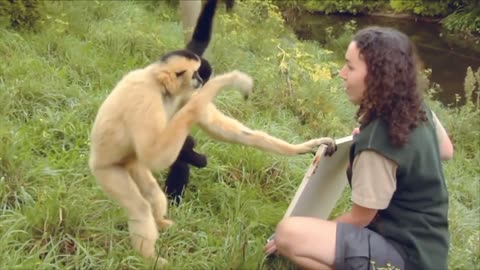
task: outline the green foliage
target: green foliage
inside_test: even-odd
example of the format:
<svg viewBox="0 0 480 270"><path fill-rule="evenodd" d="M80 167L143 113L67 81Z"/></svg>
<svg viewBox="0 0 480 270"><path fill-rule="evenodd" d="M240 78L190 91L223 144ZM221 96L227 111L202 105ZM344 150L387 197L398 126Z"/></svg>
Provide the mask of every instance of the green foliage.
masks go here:
<svg viewBox="0 0 480 270"><path fill-rule="evenodd" d="M428 16L443 16L447 15L453 11L455 7L459 5L463 1L453 0L442 0L438 1L420 0L390 0L390 5L394 11L398 12L407 13L412 13L417 15Z"/></svg>
<svg viewBox="0 0 480 270"><path fill-rule="evenodd" d="M453 0L442 0L438 1L420 0L404 1L406 0L390 0L390 6L397 12L410 13L423 16L437 16L444 17L441 22L448 30L454 31L458 31L466 33L473 33L480 34L480 3L477 1Z"/></svg>
<svg viewBox="0 0 480 270"><path fill-rule="evenodd" d="M337 59L341 62L343 62L345 58L344 52L337 49L342 48L347 48L352 39L353 36L357 29L356 21L352 20L344 24L342 28L336 27L336 30L332 27L326 27L326 41L324 46L330 50L335 51L336 55L336 59Z"/></svg>
<svg viewBox="0 0 480 270"><path fill-rule="evenodd" d="M347 13L351 14L366 13L376 10L385 6L388 2L388 0L380 0L376 1L366 0L349 0L329 1L307 0L292 0L288 1L278 0L274 2L283 8L294 8L311 12L321 12L326 14L337 13Z"/></svg>
<svg viewBox="0 0 480 270"><path fill-rule="evenodd" d="M472 33L480 35L480 6L475 8L471 8L467 7L459 9L445 17L441 22L448 30L453 31L460 31L466 33Z"/></svg>
<svg viewBox="0 0 480 270"><path fill-rule="evenodd" d="M42 6L42 2L38 0L0 0L0 18L2 18L0 21L0 26L9 26L15 29L34 29L42 16L41 8Z"/></svg>
<svg viewBox="0 0 480 270"><path fill-rule="evenodd" d="M354 14L361 13L367 13L374 10L384 6L388 2L385 0L376 1L364 0L358 0L336 1L324 1L308 0L304 2L304 7L309 11L320 11L326 14L335 13L350 13Z"/></svg>
<svg viewBox="0 0 480 270"><path fill-rule="evenodd" d="M466 105L465 107L474 111L480 109L479 99L480 97L480 67L474 74L471 67L468 67L465 79L464 86L465 95L466 101ZM476 94L476 100L474 103L474 94Z"/></svg>
<svg viewBox="0 0 480 270"><path fill-rule="evenodd" d="M46 13L39 33L26 33L0 29L0 54L6 56L0 64L0 239L0 269L24 268L29 269L119 269L148 269L150 264L134 253L128 239L126 218L120 208L99 189L88 169L87 162L89 141L88 134L98 106L123 73L156 60L165 52L183 46L183 36L175 8L162 1L153 9L150 2L61 1L45 3ZM269 267L263 256L262 246L284 212L312 156L280 157L249 148L212 141L199 131L194 131L200 150L209 156L209 167L202 170L192 170L192 181L184 204L177 208L172 207L169 214L178 223L175 227L163 232L158 244L158 252L169 259L173 269L253 269ZM313 83L307 88L301 87L301 80L311 80L309 75L301 72L316 72L315 66L329 65L328 53L313 44L303 46L285 28L277 7L269 1L239 2L234 14L226 14L222 8L218 10L212 43L210 59L217 73L235 69L246 71L255 77L256 88L254 97L246 103L236 94L221 95L216 103L226 114L235 116L252 128L260 129L293 142L338 133L337 126L347 130L348 121L319 118L313 113L301 123L293 111L286 109L288 101L282 96L287 84L280 71L277 46L286 47L288 53L295 53L298 63L309 69L290 68L292 73L298 74L296 98L304 100L318 92L323 93L322 104L345 104L346 100ZM327 126L329 131L309 129L310 124ZM337 116L336 111L344 106L329 107L330 114ZM296 100L292 98L291 109L295 109ZM279 104L280 110L272 108L272 104ZM313 55L310 59L302 54Z"/></svg>
<svg viewBox="0 0 480 270"><path fill-rule="evenodd" d="M128 239L126 216L118 205L103 194L88 170L89 132L99 105L122 75L131 70L151 63L167 51L183 47L183 35L176 8L163 1L58 1L45 3L45 15L40 32L18 32L11 29L0 29L0 97L0 269L152 269L153 263L146 261L133 251ZM218 74L237 68L250 74L255 78L255 90L251 100L245 102L236 93L224 92L215 102L219 109L255 129L260 129L294 143L315 137L348 135L355 125L353 118L355 107L350 105L343 91L342 82L335 74L339 67L335 55L344 53L348 36L333 35L328 50L312 42L299 42L285 25L273 1L238 1L233 15L218 9L213 36L208 57ZM263 253L263 245L283 215L311 160L311 155L282 157L246 147L214 141L195 128L192 132L198 141L198 150L209 155L209 166L200 170L192 169L191 181L183 205L170 208L169 215L177 225L162 232L156 250L170 261L168 269L294 269L285 259L267 260ZM478 197L480 148L478 129L480 119L478 109L447 109L430 100L435 111L448 130L455 144L455 158L444 165L451 201L450 220L451 236L450 269L473 269L480 264L478 245L480 235L478 228L480 201ZM337 215L348 209L351 204L347 188L332 215ZM469 72L466 88L474 82ZM159 172L159 183L163 185L164 172ZM354 30L353 25L345 29L349 36ZM477 87L480 75L477 70L474 74Z"/></svg>
<svg viewBox="0 0 480 270"><path fill-rule="evenodd" d="M367 14L375 12L379 12L409 14L416 16L435 17L439 17L443 18L441 22L447 30L479 35L480 33L480 1L456 0L441 0L437 1L425 0L383 0L379 1L361 0L349 0L327 1L307 0L303 1L295 0L288 1L274 0L284 10L291 10L313 12L320 12L326 14L342 13L345 14Z"/></svg>
<svg viewBox="0 0 480 270"><path fill-rule="evenodd" d="M311 12L321 12L326 14L337 13L348 13L352 14L363 13L368 13L373 11L393 9L395 12L408 13L425 16L444 16L451 13L457 9L472 3L471 1L459 0L441 0L437 1L423 0L383 0L379 1L361 0L349 0L327 1L308 0L304 1L294 1L296 0L285 3L280 3L283 1L278 1L283 7L291 7L296 6Z"/></svg>
<svg viewBox="0 0 480 270"><path fill-rule="evenodd" d="M480 142L480 109L478 97L480 96L480 68L475 73L469 67L465 80L465 84L464 88L466 101L464 106L447 111L435 110L440 112L439 117L446 125L447 130L454 143L456 157L444 167L447 180L447 184L450 192L450 203L449 218L450 222L451 244L449 254L449 263L451 269L476 269L480 262L480 248L478 244L480 239L479 222L480 204L478 195L480 190Z"/></svg>
<svg viewBox="0 0 480 270"><path fill-rule="evenodd" d="M478 195L480 191L480 140L480 110L478 98L480 94L478 86L480 71L474 72L470 68L464 81L467 103L461 107L446 109L436 101L429 100L430 107L434 110L445 127L454 145L455 152L453 160L444 163L443 165L449 193L449 226L450 236L449 269L476 269L480 262L480 250L478 243L480 237L478 220L480 219L480 200Z"/></svg>

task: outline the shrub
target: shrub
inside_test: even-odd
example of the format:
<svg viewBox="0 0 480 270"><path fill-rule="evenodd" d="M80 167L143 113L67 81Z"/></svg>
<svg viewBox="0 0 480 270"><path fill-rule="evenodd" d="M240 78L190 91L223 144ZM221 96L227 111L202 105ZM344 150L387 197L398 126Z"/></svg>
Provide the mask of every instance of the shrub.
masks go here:
<svg viewBox="0 0 480 270"><path fill-rule="evenodd" d="M41 11L42 3L38 0L0 0L0 17L2 18L0 21L0 25L4 26L8 26L17 29L34 29L37 23L41 18Z"/></svg>
<svg viewBox="0 0 480 270"><path fill-rule="evenodd" d="M475 9L463 8L449 15L441 21L442 25L446 28L451 31L460 31L465 33L469 33L480 34L480 8Z"/></svg>

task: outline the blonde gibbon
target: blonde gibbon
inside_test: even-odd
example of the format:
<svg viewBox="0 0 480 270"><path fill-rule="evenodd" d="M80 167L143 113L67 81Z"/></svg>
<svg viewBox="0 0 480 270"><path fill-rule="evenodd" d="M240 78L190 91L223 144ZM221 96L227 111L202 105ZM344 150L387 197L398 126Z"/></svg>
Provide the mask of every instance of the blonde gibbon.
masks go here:
<svg viewBox="0 0 480 270"><path fill-rule="evenodd" d="M131 71L122 78L99 108L91 133L91 144L89 166L98 183L104 191L124 208L128 216L129 232L133 248L145 257L155 257L155 243L158 236L157 228L165 228L174 223L167 218L167 199L151 172L166 169L175 161L192 126L196 124L213 138L224 141L252 146L262 150L285 155L292 155L315 152L319 145L328 144L331 150L335 142L330 138L320 138L294 145L260 131L252 130L234 119L228 117L219 111L212 102L218 92L226 86L237 88L246 96L250 95L254 81L247 75L238 71L229 72L212 78L202 88L202 80L198 73L201 58L187 50L178 50L165 55L161 60L141 69Z"/></svg>
<svg viewBox="0 0 480 270"><path fill-rule="evenodd" d="M155 257L155 242L158 236L157 228L166 228L173 222L165 218L167 214L167 200L152 174L151 170L161 170L169 167L176 158L192 126L206 117L208 105L222 88L229 86L235 87L248 96L253 86L252 78L243 73L236 71L217 76L204 85L200 91L194 93L195 89L201 87L202 81L198 73L200 58L188 50L171 52L158 61L142 69L131 71L123 77L99 108L91 133L91 144L89 166L98 183L105 192L122 206L127 211L129 232L133 247L144 257Z"/></svg>

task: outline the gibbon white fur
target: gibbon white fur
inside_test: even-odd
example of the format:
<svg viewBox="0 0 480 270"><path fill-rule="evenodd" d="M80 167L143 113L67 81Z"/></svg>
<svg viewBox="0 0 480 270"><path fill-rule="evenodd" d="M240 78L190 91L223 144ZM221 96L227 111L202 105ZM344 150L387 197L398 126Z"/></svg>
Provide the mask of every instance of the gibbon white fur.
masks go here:
<svg viewBox="0 0 480 270"><path fill-rule="evenodd" d="M142 69L134 70L123 77L100 107L91 132L91 144L89 166L98 183L106 193L118 202L127 211L130 236L134 248L147 258L155 256L155 242L158 236L157 228L166 228L173 222L165 218L167 211L167 200L152 174L151 170L161 170L170 166L176 158L192 125L199 121L205 113L208 104L212 101L219 90L226 86L234 86L248 96L253 86L253 80L245 74L238 71L230 72L212 79L199 91L194 94L194 90L203 84L197 72L200 65L199 58L192 53L186 57L182 53L170 55L167 59L150 65Z"/></svg>
<svg viewBox="0 0 480 270"><path fill-rule="evenodd" d="M330 138L320 138L294 145L260 131L252 130L237 121L221 113L212 102L216 95L223 87L230 86L236 88L246 95L250 94L254 81L247 75L236 70L210 79L203 87L198 72L200 65L200 58L187 50L173 52L163 57L161 61L152 64L144 68L132 71L123 77L100 107L91 132L91 144L89 166L98 183L105 192L122 206L127 211L130 237L134 248L145 257L155 257L155 242L158 236L157 228L169 227L173 222L167 218L167 199L151 172L167 168L175 161L192 126L197 124L213 138L224 141L252 146L262 150L284 155L292 155L315 152L319 145L328 144L331 150L335 142Z"/></svg>

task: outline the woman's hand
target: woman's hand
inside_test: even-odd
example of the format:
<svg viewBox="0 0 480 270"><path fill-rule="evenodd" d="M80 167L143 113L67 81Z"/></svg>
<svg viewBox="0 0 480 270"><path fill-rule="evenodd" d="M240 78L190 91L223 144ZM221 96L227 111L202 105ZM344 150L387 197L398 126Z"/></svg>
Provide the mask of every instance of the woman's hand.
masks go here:
<svg viewBox="0 0 480 270"><path fill-rule="evenodd" d="M357 127L353 129L352 134L353 136L360 133L360 129L361 128Z"/></svg>
<svg viewBox="0 0 480 270"><path fill-rule="evenodd" d="M443 160L449 160L453 158L454 150L453 145L445 129L434 112L432 110L433 119L435 126L435 128L439 145L440 157Z"/></svg>
<svg viewBox="0 0 480 270"><path fill-rule="evenodd" d="M273 254L277 252L277 247L276 249L275 241L272 239L271 241L270 239L264 247L264 250L267 255L269 255Z"/></svg>

